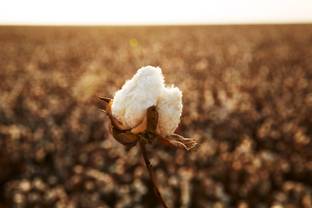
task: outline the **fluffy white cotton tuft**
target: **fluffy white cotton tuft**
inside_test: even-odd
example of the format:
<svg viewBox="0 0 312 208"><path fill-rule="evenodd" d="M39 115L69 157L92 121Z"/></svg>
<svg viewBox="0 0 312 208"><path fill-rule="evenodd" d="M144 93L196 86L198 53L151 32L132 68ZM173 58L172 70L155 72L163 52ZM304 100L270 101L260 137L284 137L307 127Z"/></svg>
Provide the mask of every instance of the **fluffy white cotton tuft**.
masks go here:
<svg viewBox="0 0 312 208"><path fill-rule="evenodd" d="M169 88L164 88L159 98L157 105L157 109L159 116L157 131L160 135L165 136L173 134L180 122L180 118L182 113L182 92L176 87L171 87Z"/></svg>
<svg viewBox="0 0 312 208"><path fill-rule="evenodd" d="M164 88L164 80L161 69L158 67L147 66L139 69L132 79L127 81L126 82L119 91L116 92L113 100L112 107L112 115L120 121L125 129L133 128L139 124L143 119L146 113L147 108L153 105L156 105L159 97Z"/></svg>
<svg viewBox="0 0 312 208"><path fill-rule="evenodd" d="M156 105L159 116L157 131L161 136L167 136L173 134L175 130L179 125L182 112L182 92L176 87L165 87L163 74L159 67L146 66L139 69L132 79L125 82L121 89L115 93L112 105L112 115L121 122L123 129L130 129L135 127L141 123L146 115L146 110L151 106Z"/></svg>

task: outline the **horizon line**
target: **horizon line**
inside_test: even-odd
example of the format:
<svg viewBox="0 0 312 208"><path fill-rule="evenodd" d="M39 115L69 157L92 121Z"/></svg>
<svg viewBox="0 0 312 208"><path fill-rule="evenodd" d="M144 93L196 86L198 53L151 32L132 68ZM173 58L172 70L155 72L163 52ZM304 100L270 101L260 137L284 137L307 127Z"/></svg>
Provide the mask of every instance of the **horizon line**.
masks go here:
<svg viewBox="0 0 312 208"><path fill-rule="evenodd" d="M188 22L182 23L179 22L175 23L121 23L68 23L36 23L14 22L0 22L0 26L53 26L67 26L71 27L80 26L84 27L109 26L113 27L124 26L216 26L221 25L219 26L236 25L289 25L301 25L312 24L312 20L303 20L301 21L261 21L239 22L204 22L186 23Z"/></svg>

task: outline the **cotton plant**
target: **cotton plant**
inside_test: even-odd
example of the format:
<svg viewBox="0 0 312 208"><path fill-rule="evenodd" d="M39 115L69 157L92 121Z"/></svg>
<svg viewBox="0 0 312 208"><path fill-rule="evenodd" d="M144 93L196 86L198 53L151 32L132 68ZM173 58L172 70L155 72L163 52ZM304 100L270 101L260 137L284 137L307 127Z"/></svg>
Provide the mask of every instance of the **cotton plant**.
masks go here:
<svg viewBox="0 0 312 208"><path fill-rule="evenodd" d="M174 133L180 122L183 107L182 100L182 93L179 88L172 86L166 86L161 68L150 66L146 66L139 69L131 79L126 81L124 85L115 94L113 99L107 98L100 98L104 103L104 110L108 116L111 122L111 131L114 138L122 144L130 148L139 142L145 162L152 180L155 192L163 207L167 207L160 194L156 184L154 174L146 153L145 144L159 141L163 144L178 148L182 148L186 150L190 150L197 144L195 140L190 138L185 138L182 136Z"/></svg>

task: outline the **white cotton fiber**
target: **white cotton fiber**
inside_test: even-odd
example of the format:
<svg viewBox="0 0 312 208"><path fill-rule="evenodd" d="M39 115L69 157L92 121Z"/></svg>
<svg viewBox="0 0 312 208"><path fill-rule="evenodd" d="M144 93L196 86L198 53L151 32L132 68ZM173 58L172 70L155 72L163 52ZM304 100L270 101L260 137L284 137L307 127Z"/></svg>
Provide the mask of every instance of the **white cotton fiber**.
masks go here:
<svg viewBox="0 0 312 208"><path fill-rule="evenodd" d="M153 105L157 105L158 98L163 90L164 86L164 79L160 68L158 67L147 66L139 69L132 79L127 81L126 82L119 91L116 92L113 100L112 107L112 115L120 121L125 129L133 128L139 124L143 119L146 113L147 108Z"/></svg>
<svg viewBox="0 0 312 208"><path fill-rule="evenodd" d="M173 134L180 122L180 118L182 113L183 104L182 106L182 92L176 87L168 87L170 88L165 88L163 89L158 101L157 105L157 109L159 116L157 131L160 135L165 136Z"/></svg>
<svg viewBox="0 0 312 208"><path fill-rule="evenodd" d="M172 135L179 124L182 111L182 92L176 87L165 87L163 74L159 67L146 66L139 69L132 79L127 81L120 90L115 93L112 105L112 115L121 122L123 129L130 129L136 127L143 121L146 114L146 110L151 106L156 105L159 116L157 129L157 133L163 136Z"/></svg>

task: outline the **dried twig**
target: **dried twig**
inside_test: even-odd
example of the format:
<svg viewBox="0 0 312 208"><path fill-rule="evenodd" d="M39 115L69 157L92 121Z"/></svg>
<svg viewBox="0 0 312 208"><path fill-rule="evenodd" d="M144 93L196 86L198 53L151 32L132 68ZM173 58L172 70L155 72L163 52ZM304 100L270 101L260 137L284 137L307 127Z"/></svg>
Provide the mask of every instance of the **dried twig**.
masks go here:
<svg viewBox="0 0 312 208"><path fill-rule="evenodd" d="M145 146L145 142L141 137L139 142L141 150L146 166L151 180L152 186L153 189L157 198L164 208L168 208L168 207L163 199L157 186L156 178L152 168L153 168L148 158Z"/></svg>

